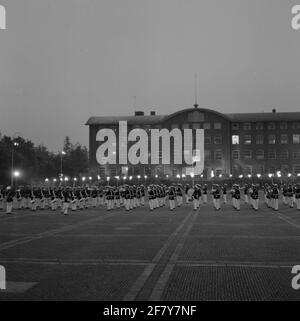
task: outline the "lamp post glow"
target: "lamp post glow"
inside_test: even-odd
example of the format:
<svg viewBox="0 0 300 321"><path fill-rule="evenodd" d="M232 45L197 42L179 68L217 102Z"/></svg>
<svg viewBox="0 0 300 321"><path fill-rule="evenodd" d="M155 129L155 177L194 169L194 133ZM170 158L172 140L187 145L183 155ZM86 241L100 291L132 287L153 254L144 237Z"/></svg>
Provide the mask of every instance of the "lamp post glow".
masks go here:
<svg viewBox="0 0 300 321"><path fill-rule="evenodd" d="M149 176L145 175L144 176L145 182L145 186L147 185L146 181L147 183L147 177Z"/></svg>
<svg viewBox="0 0 300 321"><path fill-rule="evenodd" d="M13 175L15 178L16 183L19 176L20 176L20 172L18 171L14 171Z"/></svg>
<svg viewBox="0 0 300 321"><path fill-rule="evenodd" d="M194 176L195 176L193 172L190 174L190 175L192 179L192 185L194 185Z"/></svg>

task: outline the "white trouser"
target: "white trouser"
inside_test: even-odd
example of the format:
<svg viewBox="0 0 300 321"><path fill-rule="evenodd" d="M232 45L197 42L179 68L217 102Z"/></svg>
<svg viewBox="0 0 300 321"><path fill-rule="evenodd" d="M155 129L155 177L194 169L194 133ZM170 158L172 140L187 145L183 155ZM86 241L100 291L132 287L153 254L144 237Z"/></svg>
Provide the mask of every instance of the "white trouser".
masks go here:
<svg viewBox="0 0 300 321"><path fill-rule="evenodd" d="M288 197L288 204L290 208L293 208L294 204L294 200L292 196L290 197Z"/></svg>
<svg viewBox="0 0 300 321"><path fill-rule="evenodd" d="M258 210L259 206L259 199L252 199L252 205L254 210Z"/></svg>
<svg viewBox="0 0 300 321"><path fill-rule="evenodd" d="M286 205L288 204L286 196L283 195L282 198L283 204Z"/></svg>
<svg viewBox="0 0 300 321"><path fill-rule="evenodd" d="M145 198L143 195L141 198L141 205L144 206L145 204Z"/></svg>
<svg viewBox="0 0 300 321"><path fill-rule="evenodd" d="M300 198L296 198L295 201L296 199L295 203L296 203L297 210L300 210Z"/></svg>
<svg viewBox="0 0 300 321"><path fill-rule="evenodd" d="M37 207L37 203L36 200L31 200L31 209L32 211L36 211Z"/></svg>
<svg viewBox="0 0 300 321"><path fill-rule="evenodd" d="M125 208L128 212L130 209L130 199L125 199L124 203L125 201Z"/></svg>
<svg viewBox="0 0 300 321"><path fill-rule="evenodd" d="M235 208L238 210L240 210L240 202L241 204L240 199L235 199Z"/></svg>
<svg viewBox="0 0 300 321"><path fill-rule="evenodd" d="M182 196L178 196L176 197L177 203L177 205L180 207L182 204Z"/></svg>
<svg viewBox="0 0 300 321"><path fill-rule="evenodd" d="M170 210L176 209L175 208L175 200L169 200L169 202Z"/></svg>
<svg viewBox="0 0 300 321"><path fill-rule="evenodd" d="M75 199L76 200L72 200L71 203L71 210L74 211L77 209L77 200Z"/></svg>
<svg viewBox="0 0 300 321"><path fill-rule="evenodd" d="M207 201L207 194L203 194L202 198L203 196L203 203L205 203L206 205Z"/></svg>
<svg viewBox="0 0 300 321"><path fill-rule="evenodd" d="M51 208L54 212L55 209L56 211L57 205L56 199L52 199L54 200L51 200L50 205L51 203Z"/></svg>
<svg viewBox="0 0 300 321"><path fill-rule="evenodd" d="M193 199L193 209L196 210L197 210L197 209L199 206L199 200L197 199Z"/></svg>
<svg viewBox="0 0 300 321"><path fill-rule="evenodd" d="M189 202L189 198L188 194L185 194L185 199L187 205Z"/></svg>
<svg viewBox="0 0 300 321"><path fill-rule="evenodd" d="M13 209L13 202L6 202L6 212L7 214L11 214Z"/></svg>
<svg viewBox="0 0 300 321"><path fill-rule="evenodd" d="M247 194L244 195L245 199L245 203L249 203L249 199Z"/></svg>
<svg viewBox="0 0 300 321"><path fill-rule="evenodd" d="M149 209L152 211L154 208L154 200L153 199L149 199Z"/></svg>
<svg viewBox="0 0 300 321"><path fill-rule="evenodd" d="M68 214L69 203L67 202L63 202L62 211L63 214L66 215Z"/></svg>
<svg viewBox="0 0 300 321"><path fill-rule="evenodd" d="M227 194L223 194L223 201L226 205L227 201Z"/></svg>
<svg viewBox="0 0 300 321"><path fill-rule="evenodd" d="M278 210L278 199L272 199L272 202L273 206L272 206L274 210Z"/></svg>
<svg viewBox="0 0 300 321"><path fill-rule="evenodd" d="M214 206L216 210L219 210L220 208L220 199L215 199L214 197L213 202Z"/></svg>

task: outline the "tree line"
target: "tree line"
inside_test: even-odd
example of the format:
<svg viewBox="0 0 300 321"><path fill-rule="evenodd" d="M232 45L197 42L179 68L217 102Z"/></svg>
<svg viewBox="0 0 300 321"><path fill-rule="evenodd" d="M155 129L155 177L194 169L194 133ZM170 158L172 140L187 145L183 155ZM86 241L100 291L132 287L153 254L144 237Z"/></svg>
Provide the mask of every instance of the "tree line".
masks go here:
<svg viewBox="0 0 300 321"><path fill-rule="evenodd" d="M62 166L62 171L64 176L73 177L79 176L88 173L88 152L86 147L78 143L73 144L68 136L64 139L64 145L62 151L55 153L50 151L43 145L36 145L31 141L22 137L11 137L0 134L0 185L10 185L12 169L21 173L17 180L19 184L32 184L39 183L47 178L58 178L61 173L61 164ZM60 154L64 150L64 155ZM12 158L13 160L13 168L12 165Z"/></svg>

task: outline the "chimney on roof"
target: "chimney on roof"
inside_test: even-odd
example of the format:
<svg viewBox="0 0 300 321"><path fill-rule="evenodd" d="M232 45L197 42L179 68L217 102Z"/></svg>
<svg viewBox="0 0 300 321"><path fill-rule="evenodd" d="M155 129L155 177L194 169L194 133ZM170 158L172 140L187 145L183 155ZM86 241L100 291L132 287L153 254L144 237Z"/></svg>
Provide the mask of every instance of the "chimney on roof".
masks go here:
<svg viewBox="0 0 300 321"><path fill-rule="evenodd" d="M144 116L144 112L142 111L135 111L134 115L137 116Z"/></svg>
<svg viewBox="0 0 300 321"><path fill-rule="evenodd" d="M274 107L272 110L272 113L276 113L276 109Z"/></svg>
<svg viewBox="0 0 300 321"><path fill-rule="evenodd" d="M155 111L151 111L150 114L151 116L155 116L156 114L156 112Z"/></svg>

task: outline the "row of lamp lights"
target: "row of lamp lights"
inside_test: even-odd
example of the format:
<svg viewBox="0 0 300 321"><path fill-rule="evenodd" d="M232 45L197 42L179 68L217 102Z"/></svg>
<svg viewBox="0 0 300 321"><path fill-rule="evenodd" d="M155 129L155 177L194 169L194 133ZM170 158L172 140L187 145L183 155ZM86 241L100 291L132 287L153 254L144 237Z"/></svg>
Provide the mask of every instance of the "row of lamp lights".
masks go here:
<svg viewBox="0 0 300 321"><path fill-rule="evenodd" d="M71 180L75 182L81 180L82 182L91 181L94 179L90 176L88 177L82 177L79 179L75 177L72 179L67 178L69 177L61 177L58 179L55 178L52 180L54 183L58 181L63 182L63 181L67 182ZM237 177L241 179L244 178L248 178L250 179L255 177L260 178L262 177L262 174L257 173L259 174L253 175L250 174L246 175L241 174ZM279 170L276 174L270 172L267 176L270 178L272 178L276 177L281 178L282 176L281 172ZM106 180L108 182L113 178L118 181L122 178L120 176L116 176L112 177L108 176L107 175ZM128 176L123 176L122 179L125 180L130 180L130 181L135 178L135 177L131 176L127 177ZM176 177L178 179L182 178L186 178L185 174L179 175L181 174L177 174ZM19 172L15 171L14 173L15 177L19 176ZM287 177L290 178L294 175L288 172ZM195 177L194 172L189 175L192 179L193 178ZM139 180L143 177L141 175L137 175L136 178ZM97 174L97 179L99 182L102 178L98 175ZM144 174L143 178L147 181L148 176ZM46 183L50 182L50 181L47 177L45 180ZM221 178L224 176L220 174L216 177ZM169 177L168 173L165 177L165 178L169 179ZM300 177L300 173L298 173L296 177ZM231 173L229 176L231 179L233 176ZM156 173L155 178L158 178L158 175ZM203 178L203 174L201 174L200 177Z"/></svg>

